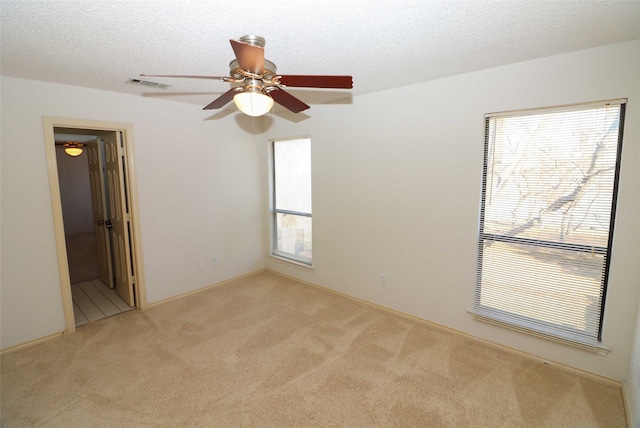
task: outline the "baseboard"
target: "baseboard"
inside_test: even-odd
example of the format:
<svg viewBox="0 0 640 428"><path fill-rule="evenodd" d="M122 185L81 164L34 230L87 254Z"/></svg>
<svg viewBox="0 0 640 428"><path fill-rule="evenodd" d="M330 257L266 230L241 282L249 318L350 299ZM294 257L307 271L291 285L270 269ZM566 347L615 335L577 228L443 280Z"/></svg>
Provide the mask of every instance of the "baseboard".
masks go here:
<svg viewBox="0 0 640 428"><path fill-rule="evenodd" d="M59 337L65 335L64 331L59 332L36 339L6 348L7 349L0 350L0 356L16 351L36 345Z"/></svg>
<svg viewBox="0 0 640 428"><path fill-rule="evenodd" d="M193 294L201 292L211 288L217 287L233 281L241 279L264 271L267 269L260 269L255 271L228 279L221 282L200 288L199 289L184 293L171 297L146 305L141 311L145 311L151 308ZM53 334L16 345L10 347L2 350L0 350L0 355L2 355L22 349L27 348L52 339L57 338L66 334L66 332L62 331Z"/></svg>
<svg viewBox="0 0 640 428"><path fill-rule="evenodd" d="M291 279L306 285L312 286L354 301L389 312L402 317L437 327L479 342L489 346L516 354L528 359L544 364L559 368L565 371L573 373L607 384L619 387L624 390L624 386L622 381L595 373L576 368L559 362L554 361L532 354L504 345L484 339L462 331L425 319L399 311L362 299L307 281L267 268L266 270L277 275ZM626 416L630 417L628 411Z"/></svg>
<svg viewBox="0 0 640 428"><path fill-rule="evenodd" d="M632 406L631 407L631 402L629 400L629 396L627 392L626 382L623 382L623 386L622 390L623 396L623 403L625 408L625 412L627 420L627 425L629 428L633 428L633 416L631 412Z"/></svg>
<svg viewBox="0 0 640 428"><path fill-rule="evenodd" d="M267 268L263 268L249 273L238 276L194 290L151 303L146 306L143 312L160 305L236 281L265 271L294 280L302 284L315 287L324 291L406 318L440 328L496 348L507 351L538 362L549 365L604 383L620 387L622 389L626 416L631 427L630 404L622 381L580 369L561 363L553 361L507 346L474 336L468 333L425 319L399 311L371 302L307 281ZM0 351L1 355L41 343L63 335L65 332L60 332L7 348Z"/></svg>
<svg viewBox="0 0 640 428"><path fill-rule="evenodd" d="M189 296L195 294L214 288L218 287L231 282L238 280L263 272L268 269L264 268L252 272L234 277L226 280L187 292L183 293L167 298L151 303L146 304L142 311L144 312L157 306Z"/></svg>

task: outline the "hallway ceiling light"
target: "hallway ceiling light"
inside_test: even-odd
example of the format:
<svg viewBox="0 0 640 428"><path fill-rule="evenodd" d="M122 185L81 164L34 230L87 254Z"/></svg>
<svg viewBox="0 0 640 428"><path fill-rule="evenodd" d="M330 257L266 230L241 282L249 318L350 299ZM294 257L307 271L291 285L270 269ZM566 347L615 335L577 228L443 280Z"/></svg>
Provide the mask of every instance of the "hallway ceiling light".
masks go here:
<svg viewBox="0 0 640 428"><path fill-rule="evenodd" d="M67 155L74 157L80 156L83 152L83 147L85 147L85 144L80 143L76 142L68 142L64 143L64 150Z"/></svg>

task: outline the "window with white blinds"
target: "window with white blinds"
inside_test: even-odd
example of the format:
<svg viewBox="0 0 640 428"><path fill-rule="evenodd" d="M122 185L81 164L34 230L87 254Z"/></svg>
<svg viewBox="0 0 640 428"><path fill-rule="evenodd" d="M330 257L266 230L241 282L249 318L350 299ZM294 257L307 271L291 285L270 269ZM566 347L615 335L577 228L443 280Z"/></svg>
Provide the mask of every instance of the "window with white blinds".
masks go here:
<svg viewBox="0 0 640 428"><path fill-rule="evenodd" d="M311 178L311 147L309 137L283 140L272 140L272 149L272 254L298 262L311 265L312 261L312 209Z"/></svg>
<svg viewBox="0 0 640 428"><path fill-rule="evenodd" d="M521 330L594 349L601 340L601 331L615 213L620 154L625 106L623 99L595 104L486 115L483 179L476 292L473 312L476 317Z"/></svg>

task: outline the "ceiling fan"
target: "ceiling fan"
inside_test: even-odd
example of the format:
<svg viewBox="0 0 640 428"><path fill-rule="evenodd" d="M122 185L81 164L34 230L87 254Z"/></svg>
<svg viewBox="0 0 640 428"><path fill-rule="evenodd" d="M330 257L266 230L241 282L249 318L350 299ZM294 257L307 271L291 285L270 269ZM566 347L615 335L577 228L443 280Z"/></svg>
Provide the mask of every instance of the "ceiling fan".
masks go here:
<svg viewBox="0 0 640 428"><path fill-rule="evenodd" d="M141 76L204 79L218 80L238 85L232 88L203 108L204 110L221 108L233 99L235 104L242 112L251 116L260 116L268 112L273 105L274 101L295 113L303 111L311 107L302 101L285 91L284 88L291 87L316 88L349 89L353 87L352 76L344 75L279 75L273 62L265 59L264 54L265 38L253 35L242 36L239 41L229 40L236 57L229 65L230 69L230 76L161 75L155 74L141 74Z"/></svg>

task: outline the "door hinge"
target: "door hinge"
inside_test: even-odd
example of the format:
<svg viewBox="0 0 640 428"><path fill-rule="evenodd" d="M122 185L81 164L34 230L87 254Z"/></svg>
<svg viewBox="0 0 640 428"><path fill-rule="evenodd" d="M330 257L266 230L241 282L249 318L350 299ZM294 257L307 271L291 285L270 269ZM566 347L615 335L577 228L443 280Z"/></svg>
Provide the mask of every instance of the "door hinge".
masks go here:
<svg viewBox="0 0 640 428"><path fill-rule="evenodd" d="M131 278L131 283L134 284L135 282L135 275L132 275Z"/></svg>
<svg viewBox="0 0 640 428"><path fill-rule="evenodd" d="M131 220L131 218L130 213L126 213L126 218L129 223Z"/></svg>

